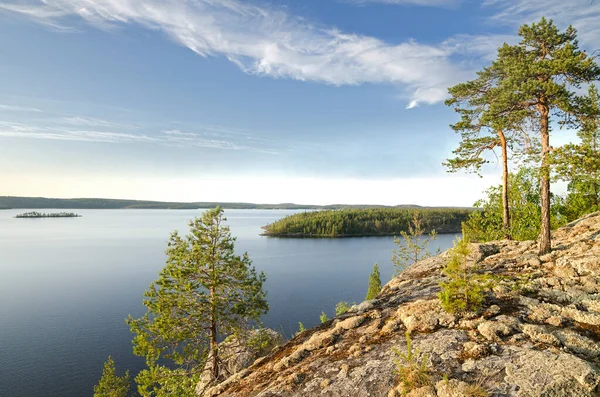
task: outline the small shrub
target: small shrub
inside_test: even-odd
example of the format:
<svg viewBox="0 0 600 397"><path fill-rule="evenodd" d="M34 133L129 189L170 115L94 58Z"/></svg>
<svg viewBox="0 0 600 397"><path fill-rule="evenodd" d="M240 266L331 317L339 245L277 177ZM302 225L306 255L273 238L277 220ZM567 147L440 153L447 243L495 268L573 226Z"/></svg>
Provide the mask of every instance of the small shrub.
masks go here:
<svg viewBox="0 0 600 397"><path fill-rule="evenodd" d="M345 313L349 310L351 306L348 302L344 301L338 302L335 309L336 317Z"/></svg>
<svg viewBox="0 0 600 397"><path fill-rule="evenodd" d="M405 332L407 346L406 353L401 352L397 349L393 349L394 352L399 358L394 360L396 366L395 373L398 375L400 384L404 393L406 393L417 388L427 386L432 384L432 377L431 370L427 363L428 357L424 356L419 360L419 350L413 350L410 332Z"/></svg>
<svg viewBox="0 0 600 397"><path fill-rule="evenodd" d="M299 322L298 325L299 325L299 329L298 330L295 334L295 336L296 336L305 331L306 329L302 322Z"/></svg>
<svg viewBox="0 0 600 397"><path fill-rule="evenodd" d="M422 215L415 211L412 219L409 223L408 228L408 233L404 231L400 232L402 238L394 237L394 242L398 248L393 250L392 263L393 261L396 276L407 267L430 256L427 250L429 244L436 239L437 235L436 231L432 230L427 237L423 238L424 232L422 225Z"/></svg>
<svg viewBox="0 0 600 397"><path fill-rule="evenodd" d="M382 288L379 267L376 262L373 267L373 271L370 275L369 280L368 291L365 300L370 300L375 299L378 295Z"/></svg>
<svg viewBox="0 0 600 397"><path fill-rule="evenodd" d="M320 316L320 319L321 323L324 323L328 321L329 319L329 318L325 312L323 310Z"/></svg>
<svg viewBox="0 0 600 397"><path fill-rule="evenodd" d="M443 272L449 279L449 281L441 283L441 291L439 297L442 306L447 312L456 313L480 310L483 304L485 297L484 292L492 286L492 280L491 276L478 273L475 265L468 264L468 256L470 252L467 240L463 239L455 241L450 260L444 268Z"/></svg>

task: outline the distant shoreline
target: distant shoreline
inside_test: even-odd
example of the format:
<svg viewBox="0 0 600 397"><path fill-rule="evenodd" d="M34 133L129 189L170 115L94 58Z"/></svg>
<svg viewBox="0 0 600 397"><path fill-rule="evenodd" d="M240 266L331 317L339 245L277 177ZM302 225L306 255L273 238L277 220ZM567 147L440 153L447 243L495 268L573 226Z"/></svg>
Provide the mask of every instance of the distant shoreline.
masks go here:
<svg viewBox="0 0 600 397"><path fill-rule="evenodd" d="M65 212L53 213L42 213L34 211L35 212L29 212L15 215L15 218L22 219L29 219L52 218L77 218L83 216L78 214L69 212L69 213Z"/></svg>
<svg viewBox="0 0 600 397"><path fill-rule="evenodd" d="M416 205L399 205L395 206L377 205L350 205L344 204L322 205L310 205L289 203L271 204L261 204L237 202L169 202L137 200L90 198L75 198L69 199L37 197L0 196L0 209L68 209L72 210L83 209L169 209L192 210L213 208L217 206L226 209L252 209L275 210L320 210L353 209L394 208L419 209L443 209L447 208L460 209L468 209L471 207L424 207Z"/></svg>

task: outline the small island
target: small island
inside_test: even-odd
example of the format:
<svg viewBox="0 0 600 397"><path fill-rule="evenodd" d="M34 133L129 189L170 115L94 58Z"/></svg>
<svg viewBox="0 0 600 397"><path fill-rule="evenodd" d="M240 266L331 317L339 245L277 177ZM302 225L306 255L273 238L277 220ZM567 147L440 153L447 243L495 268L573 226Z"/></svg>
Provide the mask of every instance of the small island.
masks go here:
<svg viewBox="0 0 600 397"><path fill-rule="evenodd" d="M462 222L467 220L473 209L447 208L422 208L385 208L363 209L333 210L318 211L298 213L287 216L271 224L262 227L264 231L262 236L301 238L328 238L351 237L380 236L397 236L403 231L409 231L409 225L414 213L418 211L424 231L428 233L434 230L440 234L461 233Z"/></svg>
<svg viewBox="0 0 600 397"><path fill-rule="evenodd" d="M33 212L29 212L16 215L15 218L72 218L81 217L81 215L69 212L49 213L42 213L34 211Z"/></svg>

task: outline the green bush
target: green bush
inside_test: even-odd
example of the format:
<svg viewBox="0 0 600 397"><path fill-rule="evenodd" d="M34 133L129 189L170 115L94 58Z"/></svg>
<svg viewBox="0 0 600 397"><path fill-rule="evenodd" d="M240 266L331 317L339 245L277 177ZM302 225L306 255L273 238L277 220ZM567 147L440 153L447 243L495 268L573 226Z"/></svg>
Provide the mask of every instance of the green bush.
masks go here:
<svg viewBox="0 0 600 397"><path fill-rule="evenodd" d="M349 310L351 306L348 302L344 301L338 302L335 309L336 317L345 313Z"/></svg>
<svg viewBox="0 0 600 397"><path fill-rule="evenodd" d="M490 276L478 273L475 265L468 264L468 256L470 252L467 240L463 239L455 241L450 260L443 269L443 273L449 278L449 281L440 283L441 289L439 296L442 306L447 312L456 313L479 310L483 305L485 298L485 292L491 285L492 280Z"/></svg>

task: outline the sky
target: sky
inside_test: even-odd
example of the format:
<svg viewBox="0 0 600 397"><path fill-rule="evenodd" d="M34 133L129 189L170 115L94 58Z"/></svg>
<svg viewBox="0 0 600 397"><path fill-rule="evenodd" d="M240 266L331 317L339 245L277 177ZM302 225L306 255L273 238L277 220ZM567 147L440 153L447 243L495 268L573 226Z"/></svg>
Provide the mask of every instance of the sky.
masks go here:
<svg viewBox="0 0 600 397"><path fill-rule="evenodd" d="M176 201L226 201L268 203L292 202L310 204L416 204L434 206L471 206L488 186L499 183L500 167L494 160L485 170L483 178L463 173L448 174L442 164L460 141L448 125L457 121L457 115L443 104L449 86L471 78L494 58L498 45L519 42L516 33L520 24L535 22L544 14L562 28L571 24L578 29L580 45L590 52L600 48L600 5L583 0L261 0L1 0L0 9L0 195L125 198ZM555 146L573 139L573 131L555 131L552 138Z"/></svg>

